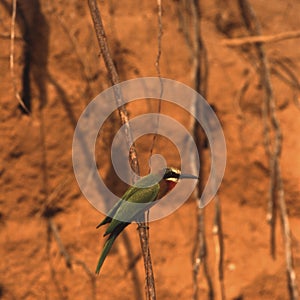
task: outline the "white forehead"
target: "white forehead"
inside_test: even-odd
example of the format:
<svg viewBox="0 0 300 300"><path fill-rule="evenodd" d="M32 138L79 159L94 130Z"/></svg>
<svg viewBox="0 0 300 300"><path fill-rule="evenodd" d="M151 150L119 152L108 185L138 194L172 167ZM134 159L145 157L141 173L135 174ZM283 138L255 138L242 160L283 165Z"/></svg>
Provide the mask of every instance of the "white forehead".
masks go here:
<svg viewBox="0 0 300 300"><path fill-rule="evenodd" d="M181 171L179 169L172 167L169 168L169 169L174 172L178 174L181 174Z"/></svg>
<svg viewBox="0 0 300 300"><path fill-rule="evenodd" d="M169 178L165 179L165 180L173 182L176 182L176 184L179 180L179 178Z"/></svg>

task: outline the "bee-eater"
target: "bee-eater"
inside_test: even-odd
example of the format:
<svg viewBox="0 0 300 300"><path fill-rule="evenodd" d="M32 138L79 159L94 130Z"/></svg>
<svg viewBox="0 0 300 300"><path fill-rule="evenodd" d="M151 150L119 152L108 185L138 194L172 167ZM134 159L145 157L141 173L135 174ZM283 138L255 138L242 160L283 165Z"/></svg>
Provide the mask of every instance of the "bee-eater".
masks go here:
<svg viewBox="0 0 300 300"><path fill-rule="evenodd" d="M198 179L198 177L190 174L181 174L179 169L168 167L155 174L151 173L136 182L134 186L130 187L121 198L108 213L104 219L96 228L108 223L110 223L103 236L109 235L109 236L104 246L96 268L96 274L98 274L115 240L125 227L129 225L133 221L141 221L144 215L144 212L154 205L155 200L160 199L173 189L180 179L188 178L193 179ZM145 204L137 207L133 206L132 203ZM127 222L120 220L128 220Z"/></svg>

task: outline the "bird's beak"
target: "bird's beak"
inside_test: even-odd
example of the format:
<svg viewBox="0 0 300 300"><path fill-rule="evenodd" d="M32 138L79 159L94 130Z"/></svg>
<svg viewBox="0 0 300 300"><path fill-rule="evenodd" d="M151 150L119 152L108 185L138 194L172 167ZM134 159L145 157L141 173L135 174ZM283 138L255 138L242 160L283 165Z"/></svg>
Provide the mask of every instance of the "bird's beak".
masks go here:
<svg viewBox="0 0 300 300"><path fill-rule="evenodd" d="M194 175L188 174L181 174L180 177L180 179L197 179L198 181L199 177Z"/></svg>

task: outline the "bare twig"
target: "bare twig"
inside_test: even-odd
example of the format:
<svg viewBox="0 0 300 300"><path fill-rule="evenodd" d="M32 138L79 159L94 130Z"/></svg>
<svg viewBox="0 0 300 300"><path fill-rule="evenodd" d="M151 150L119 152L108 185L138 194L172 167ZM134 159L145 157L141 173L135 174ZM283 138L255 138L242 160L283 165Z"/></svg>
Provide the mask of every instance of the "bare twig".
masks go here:
<svg viewBox="0 0 300 300"><path fill-rule="evenodd" d="M148 241L149 237L148 228L145 223L141 223L143 224L139 224L138 228L140 237L140 242L142 250L144 261L146 277L146 284L145 286L146 298L150 300L155 300L156 298L156 294L154 280L154 275L152 267L151 259L151 255Z"/></svg>
<svg viewBox="0 0 300 300"><path fill-rule="evenodd" d="M193 44L191 38L188 24L189 16L189 2L182 0L179 3L178 7L177 5L177 10L179 25L179 30L182 31L184 37L187 45L193 56Z"/></svg>
<svg viewBox="0 0 300 300"><path fill-rule="evenodd" d="M285 83L292 88L292 89L294 93L294 102L296 106L296 107L300 109L300 105L298 97L299 97L300 89L300 83L297 77L297 76L288 64L284 63L281 59L275 59L271 61L272 65L271 71L276 75Z"/></svg>
<svg viewBox="0 0 300 300"><path fill-rule="evenodd" d="M106 37L99 10L97 4L95 0L88 0L91 15L93 20L94 26L100 49L112 84L115 85L119 83L119 77L112 59L110 53L106 39ZM152 300L156 299L154 279L150 252L147 232L148 228L145 224L141 224L143 225L138 226L140 241L144 260L144 264L146 277L146 287L145 285L147 299L151 299ZM130 147L129 156L131 166L135 173L139 175L139 167L136 150L133 141L128 120L128 114L126 108L123 103L122 98L121 90L115 86L114 90L117 104L122 125L125 125L125 131L127 142Z"/></svg>
<svg viewBox="0 0 300 300"><path fill-rule="evenodd" d="M272 154L272 148L270 136L271 134L271 130L269 122L270 110L270 106L274 101L273 87L270 78L269 67L264 48L261 44L256 44L256 49L260 64L259 69L262 83L265 90L265 96L262 109L264 129L264 139L266 155L269 159L270 173L269 196L267 219L271 227L271 233L270 237L271 251L272 256L275 257L276 248L275 241L276 210L276 170L275 165L277 162L276 156L280 154L279 152L281 145L281 134L279 130L278 137L276 140L277 145L274 147L274 151ZM239 1L242 14L246 25L250 33L258 35L261 34L260 25L250 4L248 1Z"/></svg>
<svg viewBox="0 0 300 300"><path fill-rule="evenodd" d="M73 257L71 257L71 260L73 263L74 264L81 266L90 279L91 285L92 295L92 299L96 300L94 299L98 298L96 296L96 278L94 274L88 267L85 263L84 261L77 259Z"/></svg>
<svg viewBox="0 0 300 300"><path fill-rule="evenodd" d="M192 67L193 85L196 91L200 92L204 96L206 97L208 73L208 66L206 49L202 40L200 29L200 11L198 1L194 0L192 1L183 1L183 5L190 10L191 16L192 14L191 26L192 33L190 34L187 28L186 20L183 16L179 19L182 21L183 31L187 43L191 50L192 60ZM198 276L201 264L203 267L204 275L207 282L209 299L214 299L215 295L212 279L209 271L207 257L207 249L205 227L205 210L198 205L197 206L197 232L193 254L193 282L194 288L193 299L198 299L199 294L198 285ZM219 202L216 202L216 216L217 216L215 225L218 233L216 241L216 252L218 263L219 280L221 288L220 292L222 299L224 294L223 283L223 249L220 213L220 206ZM194 138L196 142L199 153L201 157L203 153L201 137L199 136L201 128L198 122L193 119L192 125ZM197 205L199 201L203 186L203 172L201 173L197 193ZM202 114L195 100L192 108L197 115Z"/></svg>
<svg viewBox="0 0 300 300"><path fill-rule="evenodd" d="M265 134L268 140L272 129L274 136L274 140L273 145L266 143L266 152L269 157L270 175L270 183L269 206L268 215L271 226L271 250L274 257L275 253L275 235L276 207L277 201L279 205L285 252L287 277L288 277L288 287L290 298L292 300L298 299L298 291L296 283L296 277L293 265L293 261L290 228L285 201L283 184L280 166L280 161L282 142L282 136L279 122L276 113L276 108L271 80L270 77L270 70L267 57L265 52L264 47L261 43L255 43L257 54L260 61L260 72L261 80L265 90L265 95L263 113L265 128ZM239 4L247 27L250 33L256 35L261 35L261 31L260 24L252 7L248 0L239 0ZM271 126L267 126L268 122L269 122Z"/></svg>
<svg viewBox="0 0 300 300"><path fill-rule="evenodd" d="M157 74L160 80L160 97L158 100L158 107L156 129L154 134L153 137L150 149L150 155L149 153L150 158L152 156L155 145L157 138L157 134L159 127L159 115L161 111L162 99L161 100L163 93L163 82L161 78L160 61L162 49L162 38L163 34L162 15L162 0L157 0L158 12L157 10L158 16L158 45L156 61L155 63Z"/></svg>
<svg viewBox="0 0 300 300"><path fill-rule="evenodd" d="M230 39L225 39L221 41L221 44L225 46L232 47L241 46L246 44L261 43L266 43L277 42L282 41L288 39L300 38L300 31L298 30L296 31L290 31L277 34L264 36L262 35L251 36L238 38Z"/></svg>
<svg viewBox="0 0 300 300"><path fill-rule="evenodd" d="M205 96L207 87L202 85L203 81L207 80L206 73L202 67L201 60L206 60L206 56L205 47L203 47L202 39L200 31L200 13L197 1L194 0L190 2L190 8L192 16L192 31L191 36L189 39L192 43L192 61L193 81L194 89ZM205 227L205 210L198 205L197 212L197 234L195 242L195 246L193 256L193 274L194 290L193 299L198 299L198 275L201 264L203 265L204 275L207 282L209 299L214 299L214 292L212 280L208 267L207 256L207 249ZM201 128L198 122L193 119L193 133L200 156L203 156L202 142L200 136L199 136ZM200 175L201 180L199 182L197 192L197 205L199 201L203 186L203 171ZM194 109L197 115L200 113L199 108L196 101L193 103Z"/></svg>
<svg viewBox="0 0 300 300"><path fill-rule="evenodd" d="M131 271L131 275L132 285L134 289L135 295L135 299L138 300L143 299L144 291L142 287L138 270L136 263L142 258L142 255L141 250L137 255L135 252L133 248L131 239L130 239L129 235L125 230L122 235L124 245L127 253L128 261L129 261L128 266L124 271L124 277L128 275ZM132 295L132 299L134 298Z"/></svg>
<svg viewBox="0 0 300 300"><path fill-rule="evenodd" d="M162 49L162 37L163 33L162 16L162 0L157 0L158 12L158 50L155 64L158 76L160 77L161 76L160 69L160 60Z"/></svg>
<svg viewBox="0 0 300 300"><path fill-rule="evenodd" d="M280 211L280 215L283 239L285 252L286 265L286 269L288 280L288 287L290 298L292 300L298 300L299 296L298 288L296 280L296 274L294 269L293 260L292 244L291 237L291 233L287 211L282 177L280 176L281 172L279 164L277 166L278 170L277 171L279 175L278 178L278 199Z"/></svg>
<svg viewBox="0 0 300 300"><path fill-rule="evenodd" d="M199 296L198 281L198 276L201 264L203 265L204 273L207 281L208 289L208 300L214 300L214 292L212 280L209 274L208 268L207 255L207 248L205 230L205 221L204 214L205 210L201 208L197 207L197 234L196 238L194 251L193 256L194 261L193 262L193 299L197 300Z"/></svg>
<svg viewBox="0 0 300 300"><path fill-rule="evenodd" d="M281 61L282 60L276 59L277 60L272 60L271 62L273 65L271 71L275 73L277 75L287 84L298 91L299 93L300 89L300 83L297 77L292 70ZM279 71L278 70L277 66L279 66L281 70L281 72ZM283 74L284 72L284 76Z"/></svg>
<svg viewBox="0 0 300 300"><path fill-rule="evenodd" d="M68 176L54 188L52 192L48 195L43 203L42 207L39 211L37 215L40 217L44 215L47 210L48 209L49 209L51 203L58 199L63 192L66 187L70 182L72 178L71 174L70 176Z"/></svg>
<svg viewBox="0 0 300 300"><path fill-rule="evenodd" d="M17 0L13 0L12 3L12 11L11 24L10 41L11 39L10 48L10 72L14 91L16 99L17 99L20 105L28 115L30 112L26 106L25 105L23 100L20 95L18 91L14 70L14 51L15 31L16 16L17 4Z"/></svg>
<svg viewBox="0 0 300 300"><path fill-rule="evenodd" d="M191 38L192 42L192 46L193 72L193 83L194 87L198 92L202 92L206 93L206 90L202 89L201 88L201 84L202 80L206 80L204 78L200 78L202 74L201 62L202 52L203 51L202 46L202 39L199 26L200 24L200 14L198 4L197 2L193 0L190 4L191 5L192 21L192 36Z"/></svg>
<svg viewBox="0 0 300 300"><path fill-rule="evenodd" d="M55 200L59 197L62 190L66 183L70 181L71 177L69 176L60 184L49 194L46 188L46 199L41 210L40 209L39 216L45 215L48 227L48 232L53 234L55 240L57 244L60 254L65 260L66 266L71 269L73 264L76 264L81 266L90 279L91 283L92 295L93 295L92 299L96 299L96 284L94 275L84 262L70 255L64 245L60 235L59 231L55 222L52 216L47 216L47 211L51 202ZM46 172L46 169L43 171Z"/></svg>
<svg viewBox="0 0 300 300"><path fill-rule="evenodd" d="M71 263L71 258L69 254L66 250L63 243L62 242L56 225L52 218L47 218L47 220L49 228L53 234L59 248L60 254L65 258L66 266L69 268L71 268L72 264Z"/></svg>
<svg viewBox="0 0 300 300"><path fill-rule="evenodd" d="M223 300L225 299L224 275L224 242L222 225L221 214L222 216L221 209L220 200L218 195L216 195L215 198L215 215L214 219L213 232L215 239L215 249L217 264L218 281L219 285L220 297Z"/></svg>
<svg viewBox="0 0 300 300"><path fill-rule="evenodd" d="M88 1L93 21L95 30L101 52L112 84L116 85L120 82L119 77L110 53L106 39L106 36L99 11L95 0L90 0ZM128 113L124 105L120 89L118 86L114 86L114 90L119 113L122 125L125 125L125 132L127 140L128 145L131 146L129 155L131 167L136 172L134 173L139 174L139 168L136 149L133 140L129 124Z"/></svg>
<svg viewBox="0 0 300 300"><path fill-rule="evenodd" d="M298 90L300 90L300 82L297 76L292 69L293 65L294 65L293 62L290 61L284 62L280 59L275 59L270 62L272 63L281 67L281 68L288 76L291 80L293 84L293 87L297 89Z"/></svg>
<svg viewBox="0 0 300 300"><path fill-rule="evenodd" d="M154 133L149 155L151 159L157 138L157 134L159 127L159 121L160 121L159 117L161 110L163 90L163 82L161 78L160 61L162 50L162 38L163 34L162 15L162 0L157 0L157 5L158 11L157 9L158 19L158 38L157 36L158 44L156 61L155 63L157 74L160 80L160 97L158 100L158 104L157 121L155 133ZM155 286L149 281L149 290L146 289L146 294L150 300L151 299L151 295L155 297ZM150 265L151 263L151 258L149 250L149 245L147 249L146 249L147 244L141 242L141 249L146 248L142 251L147 251L147 256L146 254L147 259L150 259ZM146 274L151 271L146 277L146 281L154 279L152 267L146 269ZM146 226L148 227L149 213L147 210ZM149 240L149 230L145 231L148 235L146 240ZM148 260L145 264L149 264Z"/></svg>
<svg viewBox="0 0 300 300"><path fill-rule="evenodd" d="M207 57L206 48L204 44L202 39L200 27L201 21L201 15L199 5L201 3L194 0L190 3L191 7L191 12L193 17L192 20L192 28L193 32L190 40L193 40L192 44L193 74L194 87L197 92L201 93L202 97L206 97L207 92L208 76L209 67L208 69L208 61Z"/></svg>
<svg viewBox="0 0 300 300"><path fill-rule="evenodd" d="M68 251L66 249L62 241L56 224L53 219L50 217L48 218L47 219L48 227L48 231L52 233L56 242L58 246L59 251L61 255L65 260L66 266L71 269L73 264L76 265L74 264L81 266L89 278L91 282L92 298L92 299L96 299L96 283L94 274L92 272L85 263L85 262L78 259L70 255ZM54 272L54 269L51 271Z"/></svg>
<svg viewBox="0 0 300 300"><path fill-rule="evenodd" d="M252 72L250 71L247 75L247 76L237 94L236 101L236 107L238 112L238 116L240 119L244 119L243 113L242 109L241 104L243 100L244 96L249 88L250 84L252 81L255 74L255 73L253 70Z"/></svg>

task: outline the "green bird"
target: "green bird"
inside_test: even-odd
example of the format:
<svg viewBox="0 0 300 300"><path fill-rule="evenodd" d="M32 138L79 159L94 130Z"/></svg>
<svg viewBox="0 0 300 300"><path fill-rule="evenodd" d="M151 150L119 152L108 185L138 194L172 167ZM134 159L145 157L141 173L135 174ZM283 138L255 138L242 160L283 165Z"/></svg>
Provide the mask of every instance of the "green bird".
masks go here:
<svg viewBox="0 0 300 300"><path fill-rule="evenodd" d="M110 235L109 236L104 246L96 268L96 274L99 274L101 268L116 238L124 229L127 226L133 221L140 222L143 220L144 212L150 209L155 204L155 200L160 199L173 189L180 179L188 178L193 179L198 179L198 177L190 174L181 174L179 169L168 167L155 174L151 173L136 182L134 186L130 187L116 204L112 208L104 219L96 228L108 223L110 223L105 232L104 236ZM135 206L131 203L141 204L145 204L140 206L139 205ZM120 220L127 220L123 221Z"/></svg>

